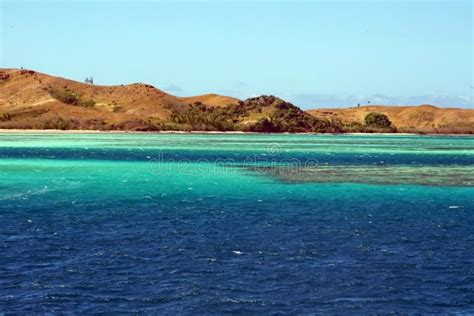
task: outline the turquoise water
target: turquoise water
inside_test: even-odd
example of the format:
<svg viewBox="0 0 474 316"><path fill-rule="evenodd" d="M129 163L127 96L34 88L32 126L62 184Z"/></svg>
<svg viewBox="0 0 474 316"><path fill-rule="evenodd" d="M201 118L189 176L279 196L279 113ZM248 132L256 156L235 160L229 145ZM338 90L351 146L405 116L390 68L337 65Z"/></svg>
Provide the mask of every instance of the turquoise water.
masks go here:
<svg viewBox="0 0 474 316"><path fill-rule="evenodd" d="M0 136L0 311L44 313L73 311L82 312L252 313L358 313L385 312L474 313L474 137L314 135L94 134L55 134L7 133Z"/></svg>

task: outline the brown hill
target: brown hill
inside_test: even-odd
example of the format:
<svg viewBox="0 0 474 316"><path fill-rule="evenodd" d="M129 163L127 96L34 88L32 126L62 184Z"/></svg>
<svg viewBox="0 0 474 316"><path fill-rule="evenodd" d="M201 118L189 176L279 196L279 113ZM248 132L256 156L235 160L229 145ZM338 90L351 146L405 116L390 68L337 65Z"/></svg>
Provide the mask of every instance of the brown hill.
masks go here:
<svg viewBox="0 0 474 316"><path fill-rule="evenodd" d="M210 106L222 106L228 104L237 104L239 100L234 98L212 94L190 97L176 97L147 84L138 83L126 85L108 86L93 85L47 75L30 70L8 69L0 69L0 128L39 128L104 129L146 129L148 125L167 120L173 111L189 104L198 102Z"/></svg>
<svg viewBox="0 0 474 316"><path fill-rule="evenodd" d="M183 102L188 104L201 103L210 106L225 106L231 104L237 104L240 100L235 98L214 94L205 94L203 95L196 96L190 97L186 97L178 98Z"/></svg>
<svg viewBox="0 0 474 316"><path fill-rule="evenodd" d="M374 105L372 106L364 106L351 108L331 109L320 109L308 110L307 112L318 118L335 119L347 124L353 122L357 122L363 124L366 115L372 112L381 113L387 115L390 120L399 132L438 133L474 133L474 109L444 108L439 108L431 105L409 106L388 106Z"/></svg>
<svg viewBox="0 0 474 316"><path fill-rule="evenodd" d="M399 132L458 133L474 133L474 110L442 108L427 105L419 106L367 106L343 109L317 109L304 112L292 104L271 96L263 96L242 101L235 98L212 94L189 97L176 97L147 84L139 83L126 85L106 86L92 85L22 69L0 69L0 128L35 129L89 129L112 130L225 130L287 132L350 132L393 131L393 129L375 130L364 125L364 117L373 111L387 115Z"/></svg>
<svg viewBox="0 0 474 316"><path fill-rule="evenodd" d="M192 105L184 107L181 111L175 111L170 118L170 124L174 124L173 128L181 130L218 131L236 131L259 132L276 133L287 132L291 133L306 132L342 132L341 126L328 120L316 118L290 103L271 95L264 95L254 98L249 98L244 101L239 101L238 104L229 104L226 106L217 106L211 107L196 103Z"/></svg>

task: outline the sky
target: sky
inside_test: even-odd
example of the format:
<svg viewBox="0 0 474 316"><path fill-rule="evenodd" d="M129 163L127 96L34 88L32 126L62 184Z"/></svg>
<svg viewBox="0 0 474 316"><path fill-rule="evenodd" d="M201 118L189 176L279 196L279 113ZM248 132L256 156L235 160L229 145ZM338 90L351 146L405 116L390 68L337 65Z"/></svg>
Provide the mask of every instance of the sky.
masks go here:
<svg viewBox="0 0 474 316"><path fill-rule="evenodd" d="M41 1L1 0L1 32L0 67L5 68L25 68L80 81L91 75L96 84L107 85L145 82L165 91L179 96L216 93L245 98L263 94L274 94L304 108L333 107L346 107L363 104L431 104L442 106L474 108L473 57L473 1L304 1L198 1Z"/></svg>

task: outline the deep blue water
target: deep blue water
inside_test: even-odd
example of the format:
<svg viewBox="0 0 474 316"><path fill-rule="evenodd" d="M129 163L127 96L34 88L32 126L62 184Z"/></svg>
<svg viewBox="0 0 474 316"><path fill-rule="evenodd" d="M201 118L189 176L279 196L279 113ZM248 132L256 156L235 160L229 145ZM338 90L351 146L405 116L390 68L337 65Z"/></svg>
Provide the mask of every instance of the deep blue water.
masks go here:
<svg viewBox="0 0 474 316"><path fill-rule="evenodd" d="M363 314L379 313L474 314L474 183L469 182L473 174L474 138L326 136L161 135L111 135L37 136L7 134L0 137L0 312L27 314L63 313L254 314ZM329 169L321 179L310 173L301 178L302 170L292 169L282 177L242 167L245 157L271 157L277 165L285 158L316 159L321 164L313 168L354 166L345 176L350 182L334 182L334 169ZM397 184L380 184L380 177L393 177L404 170L414 177L396 177ZM393 168L390 174L383 169L369 176L362 176L356 171L368 166L374 168ZM237 168L229 169L214 163L219 158L233 158ZM461 167L464 181L445 183L442 176L458 175ZM278 144L278 152L269 151L265 144ZM420 184L420 177L426 177L426 185ZM268 164L259 160L251 165Z"/></svg>

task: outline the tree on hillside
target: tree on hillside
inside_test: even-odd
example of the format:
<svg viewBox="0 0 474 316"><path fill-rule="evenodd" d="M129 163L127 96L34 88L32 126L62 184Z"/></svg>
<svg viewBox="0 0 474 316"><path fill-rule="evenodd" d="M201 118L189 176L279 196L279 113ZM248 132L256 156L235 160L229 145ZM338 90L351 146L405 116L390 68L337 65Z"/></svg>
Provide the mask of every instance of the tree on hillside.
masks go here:
<svg viewBox="0 0 474 316"><path fill-rule="evenodd" d="M381 113L372 112L368 114L367 114L365 118L365 124L368 126L380 128L386 128L390 127L392 123L386 115Z"/></svg>
<svg viewBox="0 0 474 316"><path fill-rule="evenodd" d="M261 119L252 126L250 127L250 131L254 132L273 133L279 132L279 129L274 125L272 121L271 122L268 118L264 118L262 119Z"/></svg>

